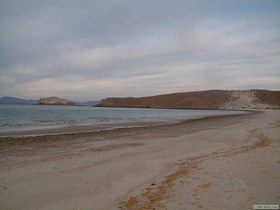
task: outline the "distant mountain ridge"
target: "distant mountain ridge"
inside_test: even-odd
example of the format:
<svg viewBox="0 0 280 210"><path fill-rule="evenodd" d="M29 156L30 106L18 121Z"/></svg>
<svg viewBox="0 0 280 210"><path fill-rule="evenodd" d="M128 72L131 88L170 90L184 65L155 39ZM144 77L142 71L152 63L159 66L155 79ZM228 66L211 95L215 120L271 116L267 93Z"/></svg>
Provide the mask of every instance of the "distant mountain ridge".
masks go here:
<svg viewBox="0 0 280 210"><path fill-rule="evenodd" d="M38 100L28 99L29 100L23 99L22 99L14 97L9 97L5 96L5 97L0 98L0 104L13 104L26 105L30 105L37 104L38 102Z"/></svg>
<svg viewBox="0 0 280 210"><path fill-rule="evenodd" d="M78 106L95 106L101 101L93 101L81 102L77 101L74 103Z"/></svg>
<svg viewBox="0 0 280 210"><path fill-rule="evenodd" d="M39 102L39 100L33 99L24 99L13 97L3 96L5 97L0 98L0 104L8 104L25 105L37 105ZM101 101L88 101L84 102L75 102L75 105L80 106L95 106Z"/></svg>
<svg viewBox="0 0 280 210"><path fill-rule="evenodd" d="M151 108L173 108L206 109L280 109L280 91L258 90L208 90L206 91L188 92L167 94L154 96L134 98L135 97L121 98L110 98L102 99L98 105L102 107L128 107Z"/></svg>

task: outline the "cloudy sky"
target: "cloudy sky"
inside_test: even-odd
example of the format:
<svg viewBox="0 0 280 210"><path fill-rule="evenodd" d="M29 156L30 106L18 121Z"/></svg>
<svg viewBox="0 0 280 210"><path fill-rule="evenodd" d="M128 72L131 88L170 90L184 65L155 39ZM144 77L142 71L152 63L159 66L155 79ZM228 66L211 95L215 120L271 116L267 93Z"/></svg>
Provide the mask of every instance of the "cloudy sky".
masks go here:
<svg viewBox="0 0 280 210"><path fill-rule="evenodd" d="M0 96L13 96L25 98L37 98L51 96L59 96L74 100L88 100L99 99L111 96L144 96L175 92L180 92L213 89L250 89L255 88L280 90L280 0L130 0L0 0Z"/></svg>

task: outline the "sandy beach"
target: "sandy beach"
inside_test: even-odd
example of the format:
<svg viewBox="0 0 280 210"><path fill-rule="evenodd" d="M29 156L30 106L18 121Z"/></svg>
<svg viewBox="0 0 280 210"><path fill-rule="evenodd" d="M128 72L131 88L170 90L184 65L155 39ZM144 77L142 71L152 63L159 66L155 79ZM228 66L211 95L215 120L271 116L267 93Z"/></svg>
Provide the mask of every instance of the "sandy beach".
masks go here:
<svg viewBox="0 0 280 210"><path fill-rule="evenodd" d="M253 204L280 204L280 110L270 110L261 112L253 112L247 115L209 117L165 125L155 125L147 127L123 128L108 131L92 132L74 134L34 137L28 137L0 141L0 209L23 210L70 210L147 209L174 209L178 210L195 209L252 209Z"/></svg>

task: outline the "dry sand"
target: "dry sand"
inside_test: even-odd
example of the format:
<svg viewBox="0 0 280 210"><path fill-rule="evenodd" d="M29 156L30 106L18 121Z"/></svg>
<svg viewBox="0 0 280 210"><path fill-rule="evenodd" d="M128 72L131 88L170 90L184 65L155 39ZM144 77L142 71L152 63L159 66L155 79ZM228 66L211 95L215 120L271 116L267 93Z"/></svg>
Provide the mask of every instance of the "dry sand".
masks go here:
<svg viewBox="0 0 280 210"><path fill-rule="evenodd" d="M253 204L280 204L280 111L266 111L249 115L216 117L187 121L171 125L120 129L112 131L87 133L83 134L26 138L9 141L1 141L0 146L1 151L0 164L0 209L18 209L22 210L41 209L64 210L133 209L251 209Z"/></svg>

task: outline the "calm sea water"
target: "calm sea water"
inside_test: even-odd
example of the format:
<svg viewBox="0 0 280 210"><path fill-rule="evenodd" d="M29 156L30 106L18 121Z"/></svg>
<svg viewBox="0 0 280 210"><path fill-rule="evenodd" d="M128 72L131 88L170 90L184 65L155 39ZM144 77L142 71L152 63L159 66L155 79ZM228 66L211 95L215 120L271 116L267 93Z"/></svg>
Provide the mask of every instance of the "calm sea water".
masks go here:
<svg viewBox="0 0 280 210"><path fill-rule="evenodd" d="M238 113L233 111L213 110L186 110L164 109L153 109L131 108L105 108L97 107L75 106L51 106L29 105L0 105L0 132L24 130L41 129L55 127L82 125L89 125L109 123L140 122L167 122L206 116L223 115Z"/></svg>

